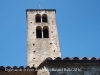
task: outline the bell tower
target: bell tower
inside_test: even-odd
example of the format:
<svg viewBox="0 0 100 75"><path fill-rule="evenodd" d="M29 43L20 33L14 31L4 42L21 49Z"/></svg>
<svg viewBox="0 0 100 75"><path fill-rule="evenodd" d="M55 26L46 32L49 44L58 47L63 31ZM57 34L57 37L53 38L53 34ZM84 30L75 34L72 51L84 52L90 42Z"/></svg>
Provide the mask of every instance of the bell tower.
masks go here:
<svg viewBox="0 0 100 75"><path fill-rule="evenodd" d="M28 9L26 10L27 22L27 66L31 66L30 67L34 65L36 67L38 67L46 58L51 57L53 59L58 58L56 57L61 57L61 55L59 43L58 33L57 29L56 20L56 10L54 9Z"/></svg>

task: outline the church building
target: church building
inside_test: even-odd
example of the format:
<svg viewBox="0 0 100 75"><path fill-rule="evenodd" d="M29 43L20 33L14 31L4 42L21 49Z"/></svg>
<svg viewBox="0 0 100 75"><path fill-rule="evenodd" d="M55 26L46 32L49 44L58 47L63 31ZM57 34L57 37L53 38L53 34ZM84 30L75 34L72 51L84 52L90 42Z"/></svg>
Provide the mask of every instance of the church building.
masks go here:
<svg viewBox="0 0 100 75"><path fill-rule="evenodd" d="M91 58L84 57L82 58L74 57L72 58L68 57L62 58L61 55L60 47L59 42L58 32L56 20L56 9L27 9L26 11L27 29L27 59L26 57L27 62L27 66L25 67L22 66L18 67L17 66L11 67L9 66L5 67L1 65L0 68L0 75L100 75L100 58L91 57ZM67 57L67 54L66 55Z"/></svg>

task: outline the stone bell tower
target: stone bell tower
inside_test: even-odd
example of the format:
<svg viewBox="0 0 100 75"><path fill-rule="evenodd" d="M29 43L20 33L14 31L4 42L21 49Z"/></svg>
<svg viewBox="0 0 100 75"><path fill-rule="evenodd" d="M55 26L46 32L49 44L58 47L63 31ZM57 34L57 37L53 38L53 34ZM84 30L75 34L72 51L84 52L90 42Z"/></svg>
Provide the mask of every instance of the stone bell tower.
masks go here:
<svg viewBox="0 0 100 75"><path fill-rule="evenodd" d="M27 66L31 66L30 67L34 65L36 67L38 67L46 58L51 57L53 59L55 59L57 57L61 57L61 54L59 45L59 41L57 28L56 21L56 10L54 9L28 9L26 10L27 20Z"/></svg>

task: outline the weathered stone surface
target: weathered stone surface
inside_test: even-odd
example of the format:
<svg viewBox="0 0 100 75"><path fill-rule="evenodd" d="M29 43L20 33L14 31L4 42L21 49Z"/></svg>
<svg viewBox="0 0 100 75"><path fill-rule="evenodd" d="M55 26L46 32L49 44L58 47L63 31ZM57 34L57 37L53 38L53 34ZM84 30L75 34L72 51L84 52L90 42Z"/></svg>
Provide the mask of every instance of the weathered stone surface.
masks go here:
<svg viewBox="0 0 100 75"><path fill-rule="evenodd" d="M39 66L41 62L42 63L47 57L51 57L53 59L57 57L61 57L60 49L59 44L58 34L57 29L56 22L55 11L51 10L52 11L44 10L41 11L37 10L33 10L29 11L29 10L25 13L27 13L27 66L31 66L29 67L33 66L33 63L35 67ZM46 26L49 28L49 38L36 38L36 28L37 26L41 26L42 29L45 25ZM35 18L36 14L40 14L42 16L43 14L47 14L47 15L48 22L46 23L44 23L40 22L42 23L37 23L35 22ZM34 47L33 45L34 42ZM43 32L42 33L43 35Z"/></svg>

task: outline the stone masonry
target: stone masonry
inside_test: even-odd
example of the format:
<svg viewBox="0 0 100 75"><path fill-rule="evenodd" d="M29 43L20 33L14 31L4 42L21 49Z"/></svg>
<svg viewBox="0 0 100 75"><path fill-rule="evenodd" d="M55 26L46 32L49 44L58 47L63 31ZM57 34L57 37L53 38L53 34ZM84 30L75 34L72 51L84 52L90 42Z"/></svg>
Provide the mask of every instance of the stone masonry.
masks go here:
<svg viewBox="0 0 100 75"><path fill-rule="evenodd" d="M34 65L36 67L38 67L40 63L41 64L46 58L51 57L53 59L55 59L57 57L61 57L61 54L59 45L59 41L57 28L56 21L56 17L55 13L56 15L56 10L48 9L28 9L27 11L26 9L27 21L27 66L31 66L30 67ZM49 37L50 38L42 38L44 37L40 38L36 38L36 27L39 26L40 26L42 30L44 26L48 27ZM36 15L38 14L42 16L44 14L48 15L47 16L47 23L44 22L36 23ZM43 35L43 30L42 33Z"/></svg>

